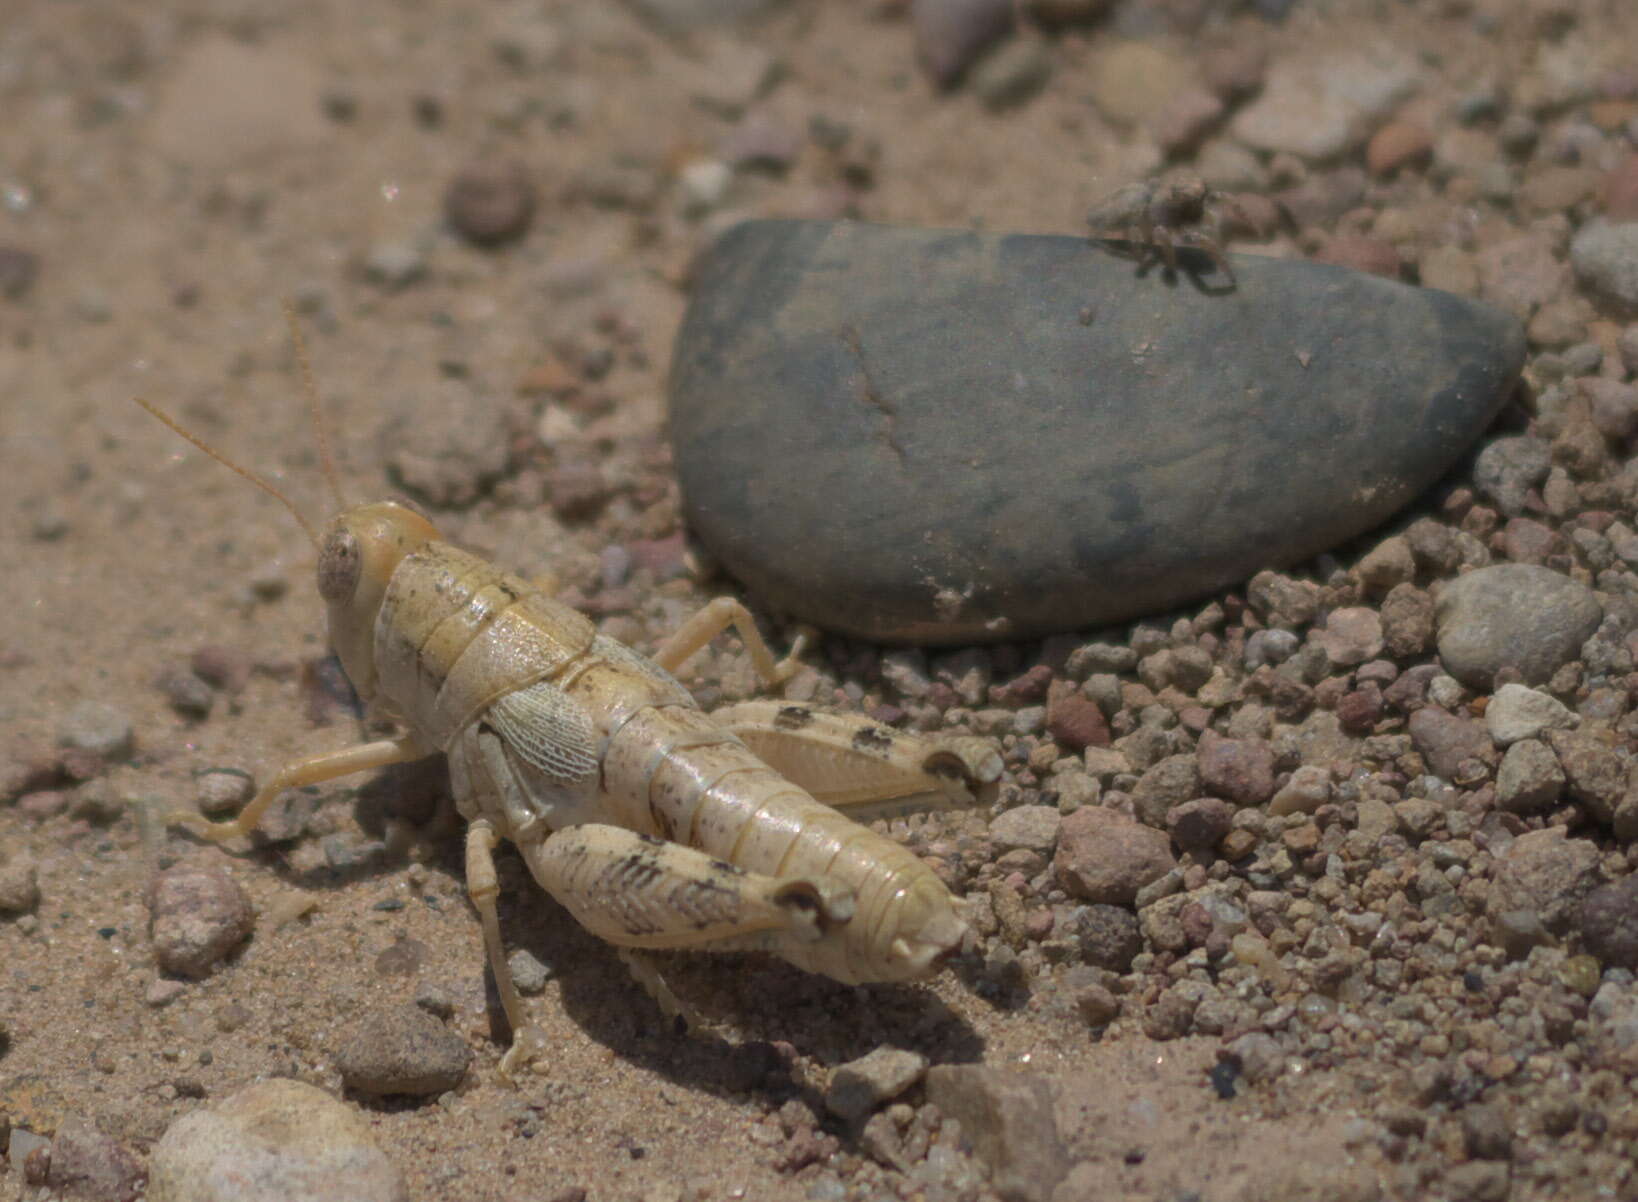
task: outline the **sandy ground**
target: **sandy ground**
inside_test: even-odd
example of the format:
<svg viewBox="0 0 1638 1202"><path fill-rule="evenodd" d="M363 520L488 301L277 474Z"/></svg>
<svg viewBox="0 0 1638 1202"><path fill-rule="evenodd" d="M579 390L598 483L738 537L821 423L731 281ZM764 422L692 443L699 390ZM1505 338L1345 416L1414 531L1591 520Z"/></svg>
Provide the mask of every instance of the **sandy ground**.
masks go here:
<svg viewBox="0 0 1638 1202"><path fill-rule="evenodd" d="M0 301L0 726L20 759L52 743L76 702L105 701L130 719L137 750L107 778L123 800L192 801L201 769L232 766L256 773L353 738L353 720L334 708L321 726L302 669L325 650L307 539L274 503L181 442L129 402L151 397L224 452L274 480L315 521L331 508L279 303L296 298L349 496L389 492L389 464L487 410L518 452L479 502L436 514L452 540L595 595L604 547L664 539L677 529L662 440L664 372L689 257L731 216L836 212L844 166L809 143L782 177L742 172L702 215L687 211L686 168L719 143L765 70L781 76L757 107L803 132L814 115L851 126L874 183L853 197L871 219L1073 233L1091 201L1158 162L1148 136L1114 128L1089 105L1078 73L1099 32L1054 42L1059 68L1038 99L998 116L967 92L939 96L915 66L908 24L877 3L792 4L763 23L684 40L658 34L617 5L347 3L126 5L19 0L0 28L0 242L38 256L39 277L21 298ZM1097 1043L1070 1014L987 1002L950 974L924 987L848 989L770 965L679 965L675 984L719 1024L720 1033L679 1040L611 956L505 863L507 937L555 969L532 1006L551 1043L549 1072L516 1092L499 1081L482 986L480 934L460 877L458 839L432 849L423 865L370 850L371 798L341 786L322 789L317 838L235 857L173 838L166 854L215 857L248 892L259 914L253 941L230 965L158 1006L143 890L153 866L136 818L87 816L66 790L0 811L0 848L36 862L42 899L32 918L0 924L0 1013L10 1038L0 1069L14 1122L49 1131L64 1116L90 1117L141 1154L177 1115L270 1073L339 1086L329 1058L339 1031L366 1007L441 990L478 1055L462 1088L434 1102L366 1108L373 1131L418 1198L549 1198L578 1185L592 1198L803 1199L814 1178L780 1173L769 1101L743 1086L746 1038L792 1044L799 1080L821 1089L827 1069L887 1041L945 1060L1021 1065L1094 1083L1158 1109L1145 1169L1109 1156L1111 1190L1146 1197L1246 1168L1249 1134L1258 1159L1346 1157L1344 1123L1364 1086L1319 1072L1228 1117L1202 1086L1214 1041ZM1445 52L1423 81L1428 96L1449 96L1498 44L1459 36L1467 24L1393 5L1303 5L1283 27L1249 17L1214 22L1215 34L1296 56L1376 30ZM475 249L443 227L443 193L459 169L487 152L521 160L540 190L537 216L524 239L495 251ZM201 720L179 717L155 682L208 644L254 666L243 688ZM644 647L721 587L638 573L608 627ZM539 497L579 455L605 463L612 496L595 516L564 519ZM424 274L398 288L370 276L408 257ZM465 453L432 473L460 484L480 473ZM378 956L407 940L411 972L384 971ZM0 1174L0 1197L22 1196L19 1166ZM1196 43L1156 22L1156 41L1184 50ZM702 676L735 662L731 649L704 658ZM545 395L567 370L575 404ZM257 96L216 101L250 77Z"/></svg>

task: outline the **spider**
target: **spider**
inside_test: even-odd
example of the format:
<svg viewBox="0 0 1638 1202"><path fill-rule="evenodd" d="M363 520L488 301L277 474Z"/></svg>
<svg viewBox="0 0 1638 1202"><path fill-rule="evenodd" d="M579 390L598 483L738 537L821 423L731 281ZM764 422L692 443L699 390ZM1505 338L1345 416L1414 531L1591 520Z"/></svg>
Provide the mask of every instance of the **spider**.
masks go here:
<svg viewBox="0 0 1638 1202"><path fill-rule="evenodd" d="M1126 185L1096 204L1087 216L1095 238L1122 238L1136 244L1143 267L1157 256L1173 274L1178 269L1178 249L1195 249L1209 257L1233 288L1237 282L1223 247L1223 207L1244 221L1244 211L1232 197L1206 184L1199 176L1185 175L1168 180L1152 180Z"/></svg>

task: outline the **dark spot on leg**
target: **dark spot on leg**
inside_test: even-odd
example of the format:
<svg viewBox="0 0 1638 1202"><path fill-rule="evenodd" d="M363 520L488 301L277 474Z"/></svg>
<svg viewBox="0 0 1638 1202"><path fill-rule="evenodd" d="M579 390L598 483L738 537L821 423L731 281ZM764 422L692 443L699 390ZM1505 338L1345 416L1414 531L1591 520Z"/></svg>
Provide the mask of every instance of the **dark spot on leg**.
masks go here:
<svg viewBox="0 0 1638 1202"><path fill-rule="evenodd" d="M800 706L785 706L780 708L774 720L774 725L777 729L786 730L799 730L812 722L813 718L812 711L806 707Z"/></svg>
<svg viewBox="0 0 1638 1202"><path fill-rule="evenodd" d="M854 750L883 752L889 749L894 741L891 733L878 728L867 727L859 730L852 738L851 743Z"/></svg>

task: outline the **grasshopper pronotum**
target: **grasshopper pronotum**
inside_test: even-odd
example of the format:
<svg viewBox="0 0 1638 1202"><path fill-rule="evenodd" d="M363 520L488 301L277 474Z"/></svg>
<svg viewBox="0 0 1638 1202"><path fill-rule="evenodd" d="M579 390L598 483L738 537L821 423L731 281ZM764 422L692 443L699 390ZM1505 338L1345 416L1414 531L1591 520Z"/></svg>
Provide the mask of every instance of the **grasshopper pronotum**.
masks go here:
<svg viewBox="0 0 1638 1202"><path fill-rule="evenodd" d="M282 791L441 752L448 757L456 807L466 822L466 887L482 921L486 952L515 1041L500 1063L507 1077L540 1046L510 976L496 912L498 884L492 852L502 838L514 842L536 881L592 932L623 949L763 950L845 983L908 980L933 972L967 932L951 894L916 855L844 814L931 799L962 802L998 777L1002 763L992 745L977 739L926 739L885 728L862 717L756 700L708 716L670 673L729 625L739 633L763 682L779 684L798 666L797 652L777 663L742 604L720 597L683 625L648 659L598 632L586 617L519 577L443 541L428 518L395 501L345 506L320 534L278 492L141 400L137 401L177 433L278 498L301 522L318 550L317 587L327 607L330 643L361 699L402 728L400 735L296 761L272 775L233 821L209 824L189 812L170 816L216 842L249 833ZM635 974L667 1002L663 981L627 955ZM292 317L292 331L305 377L306 361ZM311 379L306 386L323 443Z"/></svg>

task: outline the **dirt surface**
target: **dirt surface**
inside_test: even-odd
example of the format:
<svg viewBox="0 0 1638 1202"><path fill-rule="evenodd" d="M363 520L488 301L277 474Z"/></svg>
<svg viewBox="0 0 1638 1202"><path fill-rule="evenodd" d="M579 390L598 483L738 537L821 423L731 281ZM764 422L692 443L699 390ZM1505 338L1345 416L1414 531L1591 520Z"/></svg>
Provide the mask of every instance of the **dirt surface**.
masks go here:
<svg viewBox="0 0 1638 1202"><path fill-rule="evenodd" d="M1267 59L1252 75L1370 40L1406 51L1415 78L1391 116L1443 132L1462 96L1532 75L1550 33L1615 46L1619 3L1296 4L1282 22L1224 5L1126 3L1086 25L1030 31L1050 69L1037 95L995 110L970 86L941 93L917 65L909 16L891 3L778 4L761 20L678 36L615 4L310 4L50 4L23 0L0 27L0 496L0 708L13 803L0 808L3 857L35 865L40 900L0 925L0 1105L14 1126L50 1136L67 1118L88 1119L142 1157L175 1118L264 1076L289 1074L341 1093L334 1049L361 1013L422 997L477 1053L458 1088L417 1104L350 1098L417 1198L763 1199L993 1196L960 1151L946 1175L899 1173L823 1112L829 1072L886 1042L946 1062L1026 1069L1055 1083L1060 1128L1082 1197L1249 1197L1501 1196L1454 1124L1408 1135L1381 1118L1400 1069L1393 1054L1310 1053L1300 1069L1221 1101L1208 1081L1221 1037L1154 1040L1140 1017L1155 994L1129 982L1126 1016L1105 1031L1072 1002L1066 964L1024 952L1024 988L984 948L926 986L847 988L773 964L679 961L667 978L709 1020L702 1034L679 1036L610 954L535 890L514 858L502 863L506 938L552 968L531 1006L550 1044L543 1072L514 1090L501 1081L478 922L465 899L458 835L409 852L383 843L383 818L439 784L408 772L317 789L295 838L224 852L142 822L141 813L196 803L206 769L255 773L354 740L359 725L318 675L325 650L308 540L287 513L129 403L147 396L231 458L271 478L313 522L332 509L280 303L295 300L349 498L410 491L452 540L529 575L551 574L614 635L646 649L728 582L695 578L683 553L663 434L665 367L692 256L729 220L748 215L824 215L1074 233L1095 199L1163 165L1155 130L1117 115L1166 102L1157 69L1100 98L1099 56L1135 39L1193 70L1209 50ZM1395 249L1405 278L1449 238L1475 257L1491 242L1552 225L1562 274L1564 231L1594 190L1493 205L1419 167L1340 213L1303 216L1260 242L1270 254L1319 252L1342 230ZM217 863L248 893L257 917L250 942L203 981L175 984L155 967L145 890L158 862ZM521 163L538 203L522 237L480 248L445 223L445 193L462 170L494 157ZM1634 1132L1550 1137L1520 1117L1514 1160L1555 1170L1513 1174L1515 1198L1608 1182ZM890 706L873 650L829 642L799 687L818 700ZM52 751L84 701L112 706L134 731L134 749L105 769ZM1579 121L1631 155L1629 87L1543 107L1538 142ZM1557 302L1556 326L1533 325L1538 350L1601 340L1595 312L1559 280L1521 316ZM1038 734L1006 734L1014 802L1056 801ZM749 690L737 648L725 639L686 676L708 701ZM1270 192L1362 166L1357 142L1332 166L1253 156ZM780 168L722 171L721 147L733 132L765 139ZM981 654L998 685L1052 656L1039 643ZM184 714L200 649L237 680L204 692L209 715ZM984 814L920 829L926 844L958 831L983 848ZM798 1166L789 1149L817 1127L837 1140ZM0 1199L30 1196L22 1164L0 1170ZM998 873L968 864L966 884L981 895Z"/></svg>

